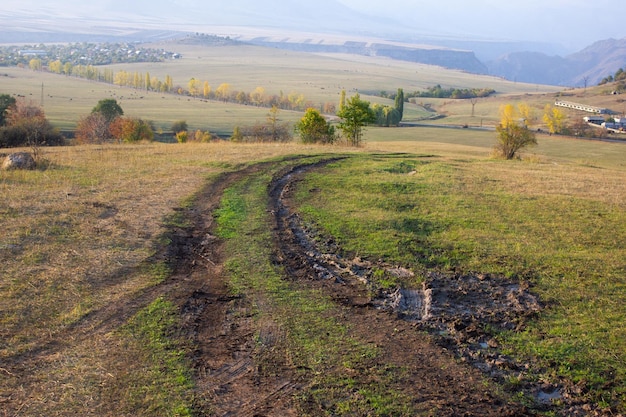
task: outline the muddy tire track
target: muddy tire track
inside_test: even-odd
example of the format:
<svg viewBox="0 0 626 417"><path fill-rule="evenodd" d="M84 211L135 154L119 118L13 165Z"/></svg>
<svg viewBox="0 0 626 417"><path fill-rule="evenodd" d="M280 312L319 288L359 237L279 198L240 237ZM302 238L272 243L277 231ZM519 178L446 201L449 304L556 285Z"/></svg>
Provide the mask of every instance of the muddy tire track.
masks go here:
<svg viewBox="0 0 626 417"><path fill-rule="evenodd" d="M276 172L268 191L274 224L275 263L284 269L286 279L303 286L322 289L343 308L338 321L349 329L349 336L376 347L381 352L371 365L383 367L388 365L406 369L405 382L396 388L414 399L415 410L426 415L451 416L521 416L535 414L484 384L485 374L498 380L501 366L514 368L519 365L497 353L496 349L484 349L485 338L479 323L520 327L526 314L532 314L536 301L524 287L490 276L461 277L432 274L423 288L381 291L373 296L367 282L373 266L401 275L412 272L397 266L375 264L367 260L343 257L340 250L332 240L312 240L316 232L304 226L290 199L299 179L309 170L319 169L338 158L330 158L322 162L307 163L307 157L293 157L290 168L278 170L275 163L262 163L221 175L197 193L195 205L183 213L191 226L168 231L170 244L147 262L166 260L174 272L164 283L126 297L89 314L79 322L57 334L38 348L10 358L2 367L13 375L26 376L29 369L46 365L50 357L90 338L103 336L113 331L158 297L165 296L179 307L182 323L178 336L188 340L196 384L195 407L198 415L219 416L298 416L293 398L307 387L307 379L287 364L278 363L270 376L260 368L261 355L272 355L272 346L279 343L280 335L272 323L257 323L254 318L254 308L244 296L231 296L224 272L224 243L215 236L214 211L219 207L224 190L249 176ZM311 415L324 415L329 410L309 410ZM499 301L474 305L477 299ZM461 314L455 306L463 306L465 312ZM25 376L24 385L31 383ZM465 351L458 346L470 346Z"/></svg>
<svg viewBox="0 0 626 417"><path fill-rule="evenodd" d="M424 332L425 330L450 331L460 319L466 326L457 325L457 329L467 328L489 317L494 317L501 313L496 307L483 303L484 315L470 303L479 299L474 293L481 293L481 286L464 285L474 280L464 279L451 280L430 278L422 289L397 289L387 293L380 291L377 296L372 296L367 280L375 266L397 274L411 274L408 270L394 266L374 263L358 258L346 259L331 238L329 245L316 243L330 240L320 239L315 231L307 230L292 203L291 194L300 178L309 170L319 169L330 160L318 164L297 166L276 176L269 190L272 210L275 219L277 252L276 261L284 265L288 278L306 286L322 289L337 302L347 307L347 311L339 320L349 328L351 337L376 345L382 352L378 363L407 368L409 384L398 388L416 400L415 408L421 412L436 409L441 416L473 415L490 416L534 415L531 411L486 388L482 381L484 376L478 369L459 362L454 355L460 352L454 339L448 343L441 343L440 339ZM502 295L503 299L511 298L511 304L519 303L525 296L514 297L515 288L511 287L509 292ZM467 294L469 290L470 298L461 304L459 294ZM493 296L486 285L482 288L486 298ZM528 303L534 310L536 300L530 294ZM452 304L469 311L464 314L453 308ZM505 300L500 310L506 311L508 306ZM453 287L456 291L444 291ZM483 281L492 279L484 276ZM434 288L436 282L441 288ZM455 336L464 332L456 331Z"/></svg>
<svg viewBox="0 0 626 417"><path fill-rule="evenodd" d="M299 181L309 171L319 169L336 159L331 159L315 164L302 164L278 173L269 189L276 230L275 237L277 248L276 261L282 264L287 272L287 278L308 286L323 289L334 300L350 309L343 320L351 329L354 337L373 342L384 351L383 360L393 364L402 364L410 369L412 384L407 390L426 404L433 402L440 415L535 415L540 412L551 411L563 416L605 415L597 406L587 403L580 395L580 389L568 381L551 383L527 377L533 365L503 354L490 329L522 331L529 319L536 317L543 307L527 283L489 274L462 275L437 271L427 272L421 288L371 289L370 279L375 269L400 278L411 277L413 273L403 267L346 255L332 238L321 234L302 221L291 199ZM507 398L507 394L498 395L479 389L481 377L506 385L510 380L525 381L515 385L512 395L524 391L527 403L533 403L530 409Z"/></svg>
<svg viewBox="0 0 626 417"><path fill-rule="evenodd" d="M184 318L192 315L188 309L193 309L195 300L197 312L204 311L208 305L224 306L232 302L225 287L218 278L221 274L221 243L211 233L213 226L213 211L219 206L224 190L236 182L247 176L256 174L272 164L260 163L237 171L224 173L201 189L196 196L196 204L192 207L184 210L184 216L191 222L189 227L173 227L166 231L166 236L171 243L165 247L160 248L154 256L136 267L123 269L125 275L133 274L134 270L158 262L166 262L174 272L163 283L123 296L117 301L106 305L85 315L78 321L56 333L51 334L48 340L29 350L3 359L2 370L11 378L19 379L21 385L25 387L39 382L31 380L31 369L44 369L54 364L58 357L64 355L76 346L88 340L105 337L123 325L137 313L162 295L181 306ZM193 328L185 328L181 333L194 332ZM216 308L217 323L223 321Z"/></svg>

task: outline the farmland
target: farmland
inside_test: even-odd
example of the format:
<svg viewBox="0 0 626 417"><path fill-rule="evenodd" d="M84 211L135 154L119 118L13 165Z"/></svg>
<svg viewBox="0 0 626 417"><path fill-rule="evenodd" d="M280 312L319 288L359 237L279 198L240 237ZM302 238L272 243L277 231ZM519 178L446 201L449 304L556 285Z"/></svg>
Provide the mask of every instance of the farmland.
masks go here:
<svg viewBox="0 0 626 417"><path fill-rule="evenodd" d="M468 129L367 128L365 147L211 143L70 146L43 150L48 169L31 171L0 171L1 276L0 281L0 409L10 415L426 415L608 415L626 412L625 278L626 240L626 150L625 145L540 135L538 146L524 151L521 160L505 161L490 158L495 132ZM377 58L303 54L247 47L157 46L184 55L178 62L112 66L113 70L146 71L159 78L169 74L183 85L192 76L250 91L261 85L270 93L297 91L315 102L337 101L341 89L386 102L366 92L413 90L438 84L463 88L494 88L498 94L477 104L475 118L467 101L423 100L449 116L438 124L495 124L500 103L526 101L540 109L552 100L557 90ZM116 97L127 114L148 119L165 130L176 120L186 119L191 127L223 134L266 118L268 109L130 89L16 68L0 69L0 90L40 101L43 82L45 112L55 125L68 130L102 98ZM430 316L393 307L402 294L431 294ZM443 294L460 305L474 304L483 308L468 315L444 308ZM406 106L406 120L420 120L427 112L417 103ZM283 111L280 118L294 122L303 113ZM609 100L598 91L589 100Z"/></svg>
<svg viewBox="0 0 626 417"><path fill-rule="evenodd" d="M357 57L345 55L313 55L249 46L228 46L206 47L194 45L164 43L149 46L155 49L165 49L182 54L183 59L159 63L119 64L101 67L114 71L141 72L163 80L169 75L177 86L186 87L191 78L208 82L214 91L221 83L229 83L233 90L251 92L260 86L271 95L300 93L317 107L326 102L338 103L340 90L344 89L351 94L357 91L374 102L387 102L370 94L378 95L381 91L394 92L399 88L410 91L426 88L436 84L461 88L493 88L502 95L514 93L534 93L541 91L556 92L555 87L518 84L499 79L376 57ZM72 130L80 116L88 114L98 100L111 97L118 100L128 115L154 121L157 127L167 130L175 120L187 119L191 129L201 129L224 135L230 134L234 125L244 126L266 118L267 110L217 101L208 102L183 96L131 89L47 73L8 67L0 70L0 90L9 94L22 95L40 104L43 83L44 89L44 108L48 117L63 130ZM427 118L428 114L420 105L407 105L405 121ZM296 121L300 115L285 111L281 117L287 121ZM467 116L472 107L467 103ZM21 79L17 85L14 79ZM422 104L431 102L425 99Z"/></svg>

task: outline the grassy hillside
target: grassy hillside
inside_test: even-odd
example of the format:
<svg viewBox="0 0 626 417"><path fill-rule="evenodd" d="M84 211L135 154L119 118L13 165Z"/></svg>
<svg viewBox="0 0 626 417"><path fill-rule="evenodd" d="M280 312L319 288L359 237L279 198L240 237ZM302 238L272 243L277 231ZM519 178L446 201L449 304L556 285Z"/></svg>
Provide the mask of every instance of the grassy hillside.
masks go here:
<svg viewBox="0 0 626 417"><path fill-rule="evenodd" d="M170 274L167 264L151 261L157 249L168 242L164 234L170 224L183 226L180 209L192 205L193 195L203 183L255 161L291 154L344 153L350 149L276 145L237 145L223 144L93 146L46 149L44 156L53 163L47 171L0 172L0 192L7 205L0 211L2 271L0 298L3 334L0 353L8 367L0 392L13 392L10 404L26 415L60 415L71 410L109 416L110 404L147 415L161 415L167 407L188 403L193 383L177 377L188 366L171 353L183 348L174 340L158 341L170 330L146 330L171 321L172 307L162 298L124 327L124 310L107 312L107 306L131 301L142 294L152 294ZM380 217L423 218L436 226L427 238L414 236L443 263L438 267L507 274L529 280L548 307L525 333L498 336L501 344L517 355L534 358L547 367L543 378L584 380L593 402L604 397L603 406L625 406L615 385L624 381L623 338L617 332L624 327L624 312L621 301L624 285L619 262L624 259L624 235L626 167L624 145L559 139L544 137L526 162L499 162L488 159L494 134L461 129L370 129L362 160L323 173L302 189L324 189L324 196L306 204L328 204L317 221L321 226L346 210L352 214L359 204L358 247L345 246L366 256L389 255L389 248L395 247L399 232L382 233ZM385 173L386 166L368 153L402 152L409 164L427 155L417 177ZM43 346L50 356L39 357L25 380L13 361L26 360ZM105 328L88 330L110 315ZM158 379L166 392L148 382ZM368 237L368 227L374 227L375 237ZM150 387L149 401L142 387ZM238 280L248 275L238 270Z"/></svg>

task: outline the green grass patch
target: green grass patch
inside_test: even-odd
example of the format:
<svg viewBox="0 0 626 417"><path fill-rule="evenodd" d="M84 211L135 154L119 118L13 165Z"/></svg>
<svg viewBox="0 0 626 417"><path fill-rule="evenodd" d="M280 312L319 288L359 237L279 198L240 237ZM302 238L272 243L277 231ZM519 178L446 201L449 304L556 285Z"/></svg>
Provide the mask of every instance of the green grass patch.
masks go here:
<svg viewBox="0 0 626 417"><path fill-rule="evenodd" d="M510 353L533 359L548 378L564 377L585 387L591 400L624 411L626 407L626 321L624 260L626 256L626 205L611 196L616 191L603 185L607 172L576 165L560 166L474 159L429 158L427 163L408 154L405 158L363 155L336 163L319 173L310 173L296 191L300 209L306 220L334 238L344 250L358 255L402 264L415 270L436 269L447 271L493 273L530 281L547 306L544 312L521 333L506 333L499 335ZM614 178L624 177L623 171L615 170L610 173Z"/></svg>
<svg viewBox="0 0 626 417"><path fill-rule="evenodd" d="M257 360L261 374L274 375L286 366L310 380L309 388L300 393L296 401L303 416L313 409L327 408L329 415L345 416L359 414L365 409L370 416L410 415L411 400L403 397L391 384L381 383L376 375L383 371L369 363L378 356L377 349L350 336L350 330L336 320L338 306L318 291L300 288L283 279L283 272L272 263L271 229L267 212L267 186L271 178L267 173L243 180L224 194L217 220L222 236L228 237L227 250L229 257L226 264L232 291L242 296L251 306L259 330ZM345 373L359 368L359 379L346 380Z"/></svg>
<svg viewBox="0 0 626 417"><path fill-rule="evenodd" d="M189 365L186 359L185 352L177 342L174 336L174 330L177 324L177 312L175 306L163 298L158 298L146 308L142 310L126 325L120 331L132 350L139 352L143 360L144 367L141 372L131 373L126 376L126 383L129 388L125 398L122 402L126 412L135 415L157 415L183 417L192 415L192 395L193 383Z"/></svg>

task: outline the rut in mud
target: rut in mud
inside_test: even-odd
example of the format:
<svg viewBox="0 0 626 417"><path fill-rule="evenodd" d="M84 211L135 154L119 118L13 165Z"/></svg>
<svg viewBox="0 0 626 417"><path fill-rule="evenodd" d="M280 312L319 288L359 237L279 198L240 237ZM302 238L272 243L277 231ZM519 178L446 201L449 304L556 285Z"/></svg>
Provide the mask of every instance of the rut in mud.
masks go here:
<svg viewBox="0 0 626 417"><path fill-rule="evenodd" d="M310 238L312 232L302 226L298 216L290 206L290 187L305 170L314 169L324 163L289 169L276 175L269 188L270 211L274 216L275 264L285 271L285 279L296 285L320 289L336 302L342 312L334 319L349 330L348 337L376 347L379 353L368 366L402 370L402 382L393 388L412 400L415 413L448 416L467 415L496 416L531 415L526 409L484 384L484 374L478 369L458 360L452 347L457 342L437 343L439 339L423 330L438 330L452 340L475 337L480 347L483 340L473 334L471 328L483 319L501 320L508 325L515 325L518 311L536 308L536 301L523 288L500 286L501 295L491 294L495 277L472 278L430 277L427 287L416 289L400 289L372 297L367 282L373 264L359 259L346 260L339 255L339 250L320 247ZM205 281L182 304L185 335L194 340L198 406L211 416L282 416L307 414L324 416L333 410L333 404L302 404L311 385L312 376L288 363L279 363L271 374L264 373L260 364L263 355L270 355L283 335L276 323L256 321L247 295L231 297L222 270L223 255L219 239L213 237L211 226L201 232L187 260L188 268L181 268L192 282ZM391 273L410 274L409 270L385 265ZM492 302L474 306L475 300L491 298ZM467 291L466 300L458 296Z"/></svg>
<svg viewBox="0 0 626 417"><path fill-rule="evenodd" d="M195 348L192 355L196 384L196 408L202 415L225 416L272 416L327 415L333 411L333 404L308 404L306 398L312 387L312 377L290 363L278 360L269 374L262 369L263 360L274 354L285 337L283 328L270 320L256 320L255 308L246 294L232 295L225 275L223 242L215 236L213 216L225 187L249 176L274 173L274 179L268 189L274 224L275 265L284 271L284 279L296 285L320 290L337 303L341 313L334 319L349 330L347 336L376 347L379 354L367 365L372 368L401 369L402 375L394 389L411 399L414 412L421 415L456 416L515 416L536 414L484 382L486 377L499 380L521 371L524 367L499 353L496 344L483 329L486 325L510 329L522 326L524 318L539 311L539 302L523 285L488 275L461 276L432 273L425 277L423 287L371 292L369 278L374 267L402 276L413 272L398 266L377 264L367 260L345 257L332 239L319 239L315 231L304 226L290 199L292 190L306 170L321 169L326 162L298 166L307 162L295 160L292 168L276 173L274 164L262 164L224 176L219 187L213 186L198 194L197 203L188 214L194 227L174 231L167 255L175 266L175 274L169 279L169 296L179 303L183 320L181 335L189 339ZM550 408L549 399L562 395L551 386L531 387L538 400L547 399L544 409Z"/></svg>

